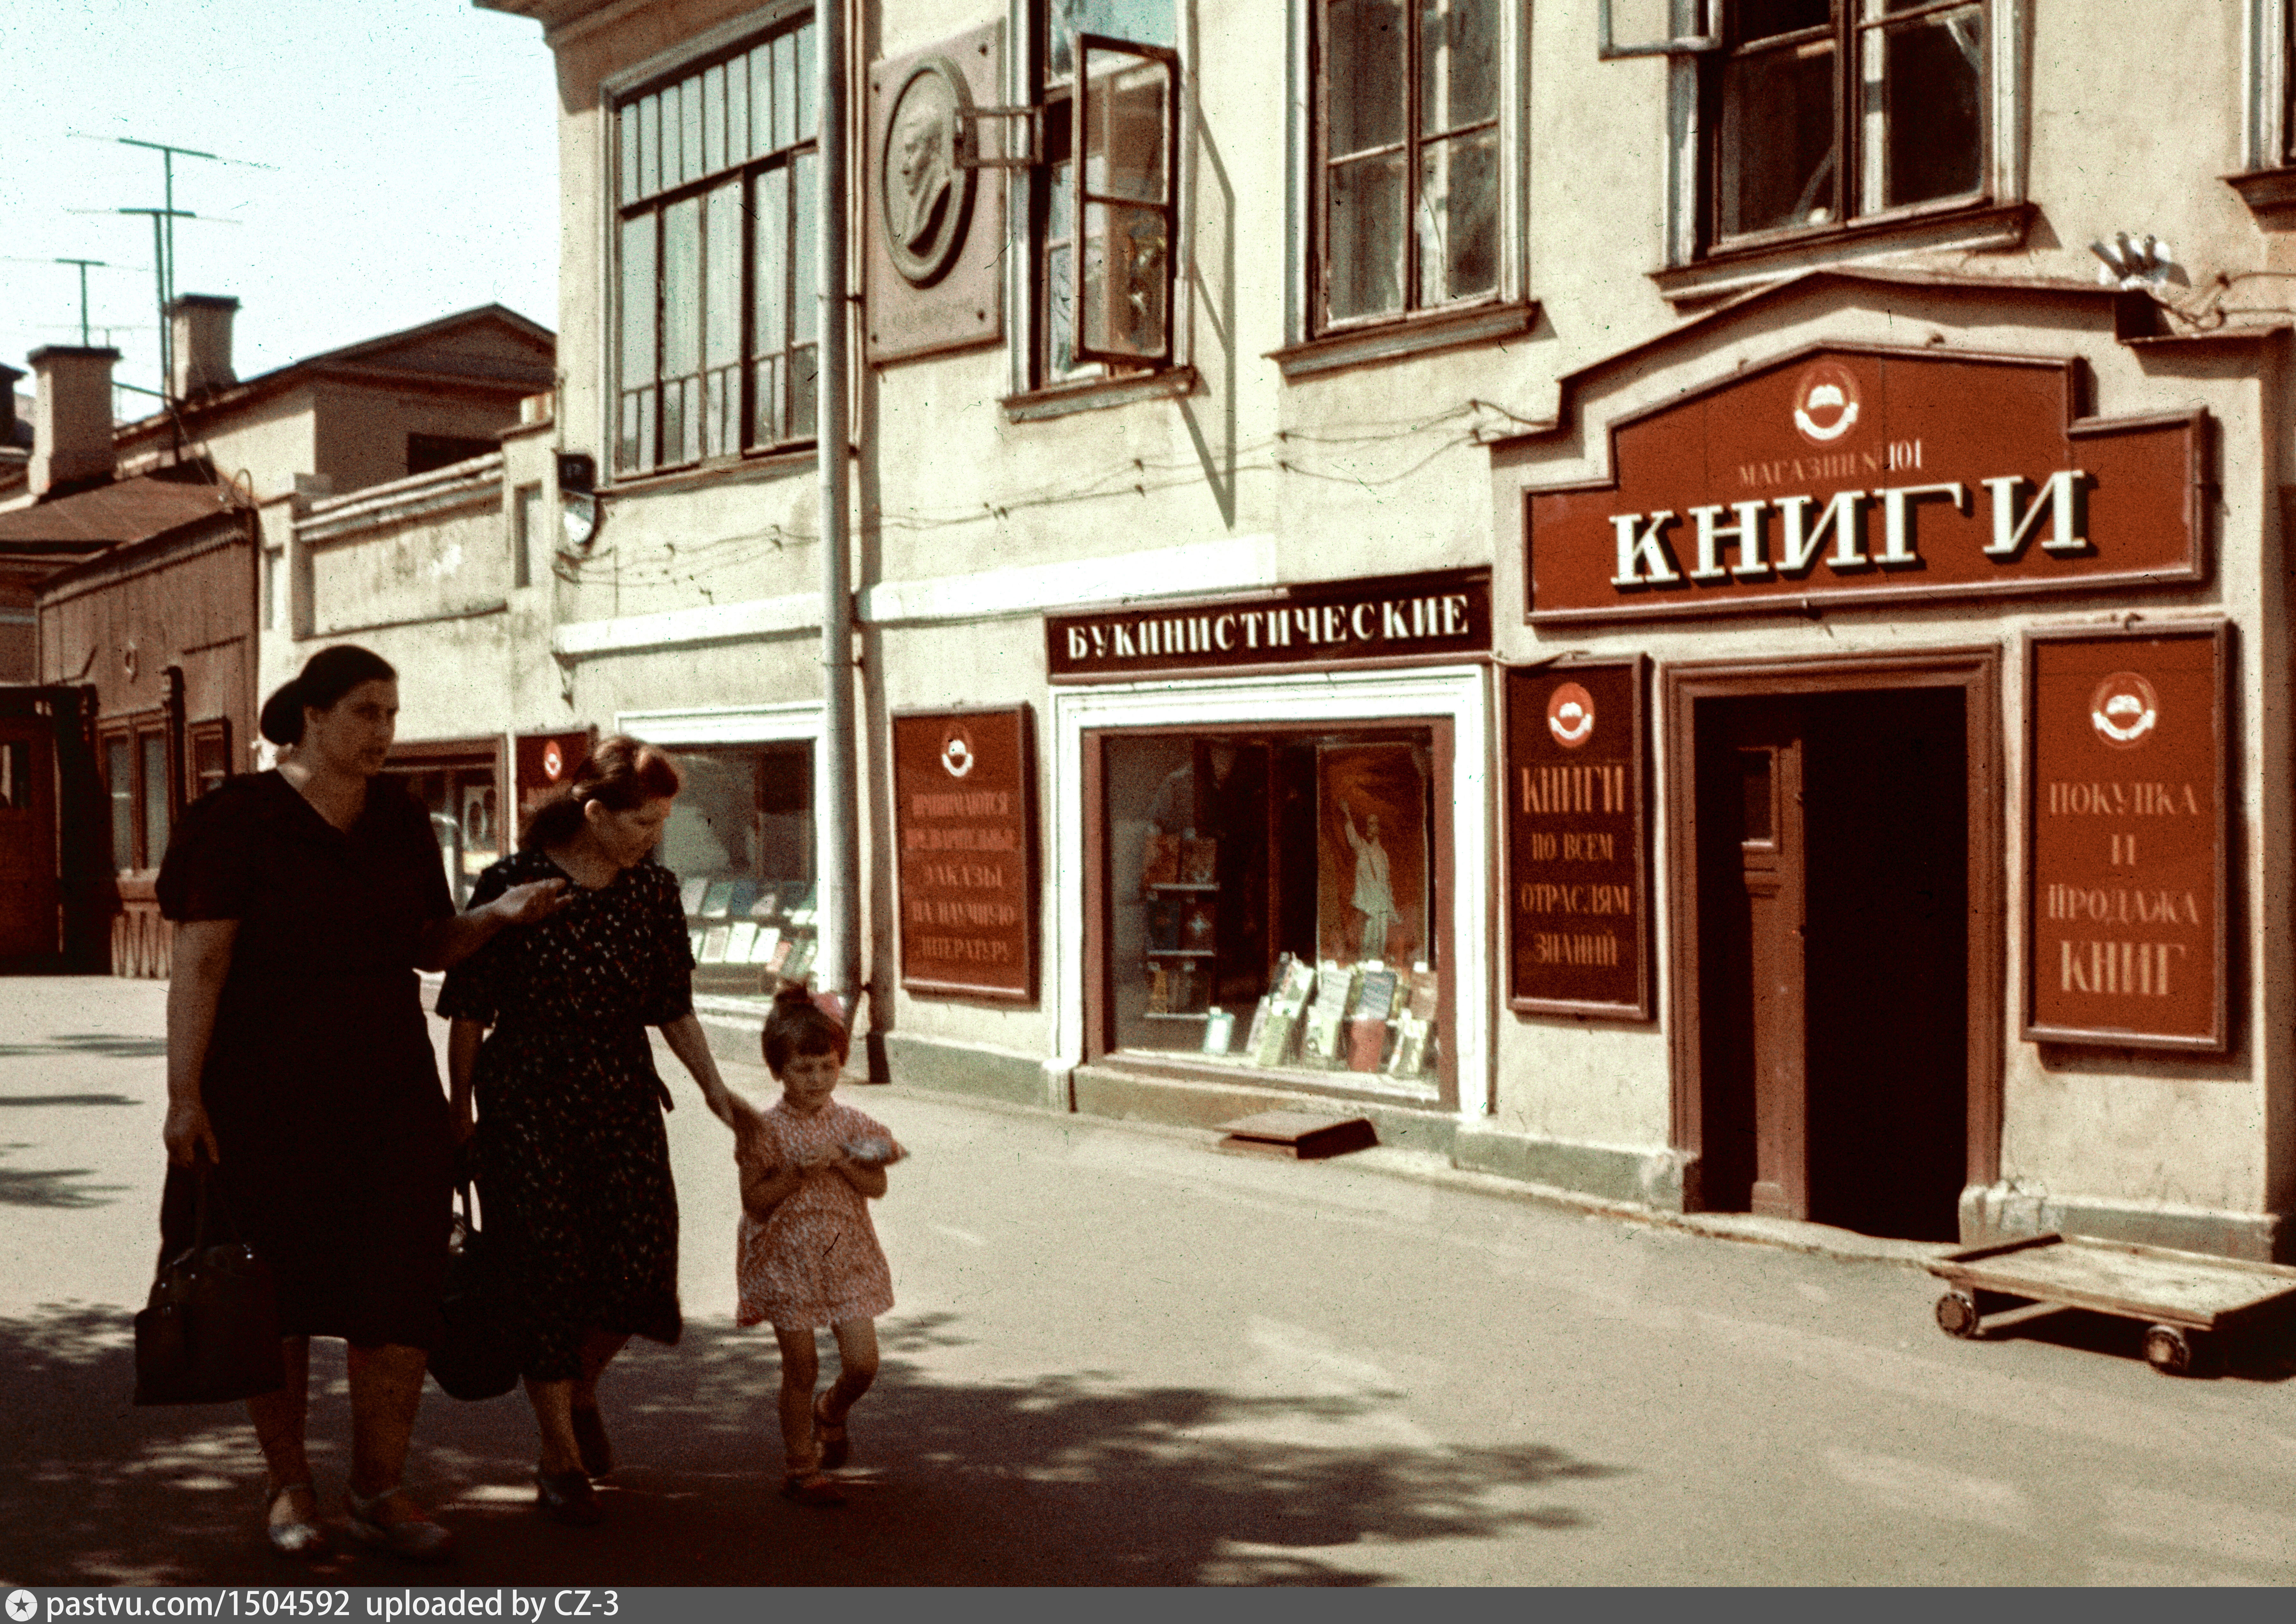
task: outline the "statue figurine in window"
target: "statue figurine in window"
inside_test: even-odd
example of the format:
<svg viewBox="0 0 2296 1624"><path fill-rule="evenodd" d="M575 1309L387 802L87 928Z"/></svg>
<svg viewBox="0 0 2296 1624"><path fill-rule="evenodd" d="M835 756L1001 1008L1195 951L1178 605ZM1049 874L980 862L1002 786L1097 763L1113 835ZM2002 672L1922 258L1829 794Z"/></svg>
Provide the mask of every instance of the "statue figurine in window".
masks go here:
<svg viewBox="0 0 2296 1624"><path fill-rule="evenodd" d="M1384 959L1389 932L1398 918L1390 879L1389 857L1380 840L1381 826L1377 813L1367 815L1363 831L1358 834L1349 803L1343 797L1340 802L1347 839L1356 853L1356 873L1351 907L1364 915L1357 959Z"/></svg>

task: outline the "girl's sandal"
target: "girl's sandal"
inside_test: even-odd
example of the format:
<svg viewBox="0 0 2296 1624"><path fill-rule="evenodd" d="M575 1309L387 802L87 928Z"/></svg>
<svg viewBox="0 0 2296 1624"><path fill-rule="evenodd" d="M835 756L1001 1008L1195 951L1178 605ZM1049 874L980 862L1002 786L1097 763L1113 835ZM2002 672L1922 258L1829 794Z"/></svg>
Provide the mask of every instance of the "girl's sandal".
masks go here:
<svg viewBox="0 0 2296 1624"><path fill-rule="evenodd" d="M826 1470L835 1470L846 1465L849 1456L849 1442L847 1425L843 1424L832 1424L828 1420L824 1405L827 1396L825 1392L815 1400L812 1410L816 1436L820 1454L820 1466Z"/></svg>
<svg viewBox="0 0 2296 1624"><path fill-rule="evenodd" d="M786 1476L781 1491L783 1497L801 1505L820 1507L843 1506L848 1500L836 1482L816 1468L805 1473L792 1473Z"/></svg>
<svg viewBox="0 0 2296 1624"><path fill-rule="evenodd" d="M308 1560L325 1554L324 1531L317 1525L316 1495L308 1480L269 1489L266 1503L266 1540L273 1550L283 1556ZM308 1514L290 1497L299 1494L311 1508ZM285 1515L282 1514L283 1501L285 1506Z"/></svg>

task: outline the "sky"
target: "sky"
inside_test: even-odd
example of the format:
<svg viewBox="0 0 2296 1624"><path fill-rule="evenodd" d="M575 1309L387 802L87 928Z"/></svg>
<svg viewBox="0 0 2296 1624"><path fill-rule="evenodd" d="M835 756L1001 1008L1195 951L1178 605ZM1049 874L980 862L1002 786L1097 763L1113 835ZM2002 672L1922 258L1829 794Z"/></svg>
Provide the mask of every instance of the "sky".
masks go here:
<svg viewBox="0 0 2296 1624"><path fill-rule="evenodd" d="M0 363L22 369L32 348L79 342L79 280L64 257L106 261L87 273L92 341L120 349L116 379L158 387L158 317L151 219L112 211L162 203L161 155L118 142L122 135L196 149L235 162L176 158L175 207L217 218L176 222L176 292L235 296L234 370L244 379L320 352L493 301L555 327L558 213L554 78L537 24L455 0L33 0L0 9L0 76L9 115L0 127ZM121 395L123 415L143 415L150 397Z"/></svg>

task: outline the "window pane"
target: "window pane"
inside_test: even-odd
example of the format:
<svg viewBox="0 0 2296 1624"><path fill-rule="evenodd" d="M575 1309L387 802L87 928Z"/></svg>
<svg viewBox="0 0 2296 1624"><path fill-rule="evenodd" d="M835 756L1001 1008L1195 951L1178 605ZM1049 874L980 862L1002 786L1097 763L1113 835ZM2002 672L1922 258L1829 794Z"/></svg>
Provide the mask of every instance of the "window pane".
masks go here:
<svg viewBox="0 0 2296 1624"><path fill-rule="evenodd" d="M1833 20L1833 0L1735 0L1734 13L1737 26L1733 37L1742 44L1804 29L1828 26Z"/></svg>
<svg viewBox="0 0 2296 1624"><path fill-rule="evenodd" d="M1170 48L1177 46L1176 9L1171 0L1050 0L1046 49L1047 78L1064 83L1074 77L1073 36L1081 33Z"/></svg>
<svg viewBox="0 0 2296 1624"><path fill-rule="evenodd" d="M793 337L801 341L812 341L818 336L820 317L817 268L818 199L818 167L816 153L809 151L799 153L793 160L795 193L791 228L790 254L792 266L791 322Z"/></svg>
<svg viewBox="0 0 2296 1624"><path fill-rule="evenodd" d="M1425 146L1421 152L1421 192L1417 212L1420 243L1420 302L1425 306L1492 292L1497 282L1497 201L1498 160L1496 131L1489 130Z"/></svg>
<svg viewBox="0 0 2296 1624"><path fill-rule="evenodd" d="M816 414L818 356L816 347L808 344L792 351L789 362L790 383L790 403L787 433L790 439L813 438L816 432Z"/></svg>
<svg viewBox="0 0 2296 1624"><path fill-rule="evenodd" d="M1167 331L1168 247L1164 217L1161 209L1087 202L1080 246L1080 306L1086 349L1152 359L1165 353Z"/></svg>
<svg viewBox="0 0 2296 1624"><path fill-rule="evenodd" d="M701 77L702 93L701 119L701 125L703 174L714 174L726 167L726 69L722 64L709 68Z"/></svg>
<svg viewBox="0 0 2296 1624"><path fill-rule="evenodd" d="M514 525L513 584L523 588L532 583L534 554L549 540L543 533L542 487L537 484L520 486L515 494Z"/></svg>
<svg viewBox="0 0 2296 1624"><path fill-rule="evenodd" d="M776 113L773 73L773 54L770 45L761 44L750 53L749 61L752 152L761 156L778 146L775 135Z"/></svg>
<svg viewBox="0 0 2296 1624"><path fill-rule="evenodd" d="M1072 249L1063 244L1047 252L1045 283L1045 315L1048 374L1055 378L1064 374L1074 367Z"/></svg>
<svg viewBox="0 0 2296 1624"><path fill-rule="evenodd" d="M773 144L776 149L792 144L796 138L797 91L796 53L794 37L786 32L772 40L773 92Z"/></svg>
<svg viewBox="0 0 2296 1624"><path fill-rule="evenodd" d="M1168 196L1166 135L1169 72L1161 63L1140 64L1136 58L1111 70L1111 56L1102 54L1086 65L1092 81L1086 102L1089 118L1084 135L1085 184L1088 194L1161 204Z"/></svg>
<svg viewBox="0 0 2296 1624"><path fill-rule="evenodd" d="M0 743L0 808L17 811L30 810L33 806L32 796L30 745L22 739Z"/></svg>
<svg viewBox="0 0 2296 1624"><path fill-rule="evenodd" d="M105 771L111 811L112 861L116 869L124 872L135 867L135 826L131 745L126 739L115 739L105 741Z"/></svg>
<svg viewBox="0 0 2296 1624"><path fill-rule="evenodd" d="M1894 207L1976 192L1980 188L1982 48L1979 11L1973 7L1887 31L1867 34L1865 90L1869 137L1866 161L1882 171L1869 176L1865 197L1870 207Z"/></svg>
<svg viewBox="0 0 2296 1624"><path fill-rule="evenodd" d="M640 395L636 391L621 396L616 445L616 467L618 471L627 472L642 467L644 455L640 437Z"/></svg>
<svg viewBox="0 0 2296 1624"><path fill-rule="evenodd" d="M1833 185L1837 159L1834 145L1835 56L1829 49L1772 52L1731 61L1725 72L1722 144L1718 172L1720 231L1734 235L1787 226L1830 223L1835 216Z"/></svg>
<svg viewBox="0 0 2296 1624"><path fill-rule="evenodd" d="M1432 947L1441 902L1436 894L1432 737L1425 729L1392 729L1300 738L1223 732L1182 737L1113 737L1105 744L1102 820L1106 864L1105 963L1116 1044L1126 1049L1186 1052L1209 1064L1299 1073L1378 1073L1427 1087L1439 1046L1440 1008Z"/></svg>
<svg viewBox="0 0 2296 1624"><path fill-rule="evenodd" d="M657 94L645 97L639 105L640 184L642 196L652 195L661 189L661 115L660 96Z"/></svg>
<svg viewBox="0 0 2296 1624"><path fill-rule="evenodd" d="M805 743L678 751L672 755L685 784L665 826L657 858L679 878L697 991L726 996L768 995L783 976L803 982L810 974L821 899L816 889L812 747Z"/></svg>
<svg viewBox="0 0 2296 1624"><path fill-rule="evenodd" d="M706 237L707 272L703 365L712 368L736 363L741 358L741 282L743 255L741 184L736 180L717 187L707 195Z"/></svg>
<svg viewBox="0 0 2296 1624"><path fill-rule="evenodd" d="M170 832L170 801L166 737L160 734L146 734L141 738L141 783L145 867L158 867L164 854Z"/></svg>
<svg viewBox="0 0 2296 1624"><path fill-rule="evenodd" d="M818 134L816 50L816 36L809 21L794 31L795 65L793 70L798 112L796 139L813 140Z"/></svg>
<svg viewBox="0 0 2296 1624"><path fill-rule="evenodd" d="M729 161L739 164L751 154L749 118L750 57L745 55L734 59L726 65L726 112L728 154Z"/></svg>
<svg viewBox="0 0 2296 1624"><path fill-rule="evenodd" d="M1402 141L1405 132L1406 34L1402 0L1332 0L1326 11L1324 99L1329 124L1328 151L1332 159Z"/></svg>
<svg viewBox="0 0 2296 1624"><path fill-rule="evenodd" d="M619 377L625 390L653 380L656 375L655 345L657 294L655 257L657 217L650 213L625 221L621 229L621 329Z"/></svg>
<svg viewBox="0 0 2296 1624"><path fill-rule="evenodd" d="M1405 185L1403 157L1396 155L1335 166L1330 171L1328 284L1329 316L1334 320L1400 312L1403 307Z"/></svg>
<svg viewBox="0 0 2296 1624"><path fill-rule="evenodd" d="M1420 83L1422 134L1434 135L1496 116L1498 58L1495 0L1420 0Z"/></svg>
<svg viewBox="0 0 2296 1624"><path fill-rule="evenodd" d="M756 224L752 265L752 341L754 352L767 355L783 350L788 343L787 291L789 228L788 170L776 167L758 175L752 183Z"/></svg>
<svg viewBox="0 0 2296 1624"><path fill-rule="evenodd" d="M700 366L701 265L701 200L691 198L670 206L663 213L662 274L662 376L668 378L693 372Z"/></svg>
<svg viewBox="0 0 2296 1624"><path fill-rule="evenodd" d="M218 731L209 731L192 739L193 767L198 794L203 796L220 786L229 775L228 751L226 738Z"/></svg>
<svg viewBox="0 0 2296 1624"><path fill-rule="evenodd" d="M619 201L624 205L634 202L638 195L639 152L637 134L639 108L636 103L624 105L618 113Z"/></svg>
<svg viewBox="0 0 2296 1624"><path fill-rule="evenodd" d="M661 134L664 150L661 163L661 185L664 190L675 189L685 180L682 134L682 85L672 85L660 93L661 100Z"/></svg>
<svg viewBox="0 0 2296 1624"><path fill-rule="evenodd" d="M680 120L684 162L683 177L688 184L703 176L702 106L701 93L701 76L694 76L682 82L680 89Z"/></svg>

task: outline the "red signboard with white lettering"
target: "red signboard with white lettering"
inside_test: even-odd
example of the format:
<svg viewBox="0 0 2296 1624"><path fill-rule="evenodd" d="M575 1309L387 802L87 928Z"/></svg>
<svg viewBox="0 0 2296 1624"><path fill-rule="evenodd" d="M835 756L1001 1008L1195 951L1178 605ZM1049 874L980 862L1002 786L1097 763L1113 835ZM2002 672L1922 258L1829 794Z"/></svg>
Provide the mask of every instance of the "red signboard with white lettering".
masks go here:
<svg viewBox="0 0 2296 1624"><path fill-rule="evenodd" d="M1610 426L1610 481L1526 493L1528 617L1532 623L1654 618L2046 592L2196 581L2205 574L2201 494L2205 412L2123 419L2080 418L2076 362L1826 347L1764 366Z"/></svg>
<svg viewBox="0 0 2296 1624"><path fill-rule="evenodd" d="M1529 1013L1646 1020L1652 1015L1644 775L1644 661L1567 662L1505 673L1505 817L1510 1008Z"/></svg>
<svg viewBox="0 0 2296 1624"><path fill-rule="evenodd" d="M1046 618L1048 673L1053 681L1115 680L1193 672L1228 673L1251 668L1408 662L1488 654L1492 645L1489 570L1480 568L1414 575L1302 583L1267 593L1054 616Z"/></svg>
<svg viewBox="0 0 2296 1624"><path fill-rule="evenodd" d="M2227 1045L2226 904L2227 854L2226 709L2228 629L2218 624L2195 631L2030 637L2027 646L2029 732L2026 1036L2038 1041L2222 1051Z"/></svg>
<svg viewBox="0 0 2296 1624"><path fill-rule="evenodd" d="M904 990L1026 1002L1035 999L1036 875L1032 751L1029 709L898 714L892 720L901 975Z"/></svg>

